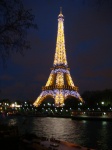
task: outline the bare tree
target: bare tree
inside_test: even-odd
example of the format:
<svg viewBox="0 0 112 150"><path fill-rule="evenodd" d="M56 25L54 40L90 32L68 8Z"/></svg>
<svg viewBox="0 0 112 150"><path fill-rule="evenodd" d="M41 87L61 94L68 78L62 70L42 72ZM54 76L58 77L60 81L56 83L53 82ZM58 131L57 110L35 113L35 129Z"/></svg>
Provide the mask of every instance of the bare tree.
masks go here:
<svg viewBox="0 0 112 150"><path fill-rule="evenodd" d="M32 28L37 28L37 26L34 22L34 16L31 11L32 10L25 9L25 8L21 0L0 0L0 57L4 62L9 57L12 52L18 52L22 54L25 49L29 49L30 47L29 41L28 41L26 37L27 33L27 29Z"/></svg>

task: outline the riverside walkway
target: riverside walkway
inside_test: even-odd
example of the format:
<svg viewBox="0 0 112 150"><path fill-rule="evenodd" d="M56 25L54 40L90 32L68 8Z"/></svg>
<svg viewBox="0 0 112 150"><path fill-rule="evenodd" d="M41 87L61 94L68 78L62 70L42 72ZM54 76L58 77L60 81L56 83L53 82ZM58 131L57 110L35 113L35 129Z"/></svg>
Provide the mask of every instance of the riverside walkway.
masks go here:
<svg viewBox="0 0 112 150"><path fill-rule="evenodd" d="M29 147L34 149L35 150L95 150L90 148L84 147L83 147L79 145L72 143L64 141L57 140L53 138L49 139L48 139L44 137L37 139L33 139L33 140L29 142L28 140L24 139L23 138L23 143L26 143L27 148L29 148Z"/></svg>
<svg viewBox="0 0 112 150"><path fill-rule="evenodd" d="M63 141L59 141L61 142L59 144L55 143L47 142L49 141L46 141L42 142L42 145L48 149L51 150L49 149L54 150L93 150L88 148L82 147L80 146L75 144Z"/></svg>

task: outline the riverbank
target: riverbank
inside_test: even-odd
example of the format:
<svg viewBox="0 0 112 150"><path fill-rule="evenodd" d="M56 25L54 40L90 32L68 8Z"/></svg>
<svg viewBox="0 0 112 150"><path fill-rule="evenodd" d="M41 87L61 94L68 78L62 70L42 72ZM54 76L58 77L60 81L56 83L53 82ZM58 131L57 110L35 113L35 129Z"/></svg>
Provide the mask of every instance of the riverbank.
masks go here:
<svg viewBox="0 0 112 150"><path fill-rule="evenodd" d="M102 116L72 116L71 118L74 120L82 120L95 121L112 121L112 117Z"/></svg>
<svg viewBox="0 0 112 150"><path fill-rule="evenodd" d="M89 115L25 115L28 117L47 117L60 118L69 118L73 120L83 120L96 121L112 121L112 117L110 116L104 115L106 116L102 115L104 116L101 116L97 115L99 116L95 115L97 116Z"/></svg>
<svg viewBox="0 0 112 150"><path fill-rule="evenodd" d="M10 115L9 118L10 116L19 117L17 116L21 117L19 116L30 117L43 117L44 119L44 117L59 118L69 118L73 120L81 120L96 121L112 121L112 116L102 115L103 116L95 115L51 115L47 114L49 115L44 114L46 115L41 114L43 115L39 114L41 115L34 114L32 115Z"/></svg>
<svg viewBox="0 0 112 150"><path fill-rule="evenodd" d="M0 124L0 150L20 150L19 147L19 134L18 127L16 126L9 126L5 124L4 126L4 124Z"/></svg>
<svg viewBox="0 0 112 150"><path fill-rule="evenodd" d="M84 147L83 147L79 145L65 141L58 140L53 137L52 138L40 137L36 137L31 139L31 137L29 141L28 136L28 134L25 138L24 136L23 142L26 146L26 147L28 150L30 146L31 149L38 150L80 150L78 149L85 150L95 150L90 148Z"/></svg>

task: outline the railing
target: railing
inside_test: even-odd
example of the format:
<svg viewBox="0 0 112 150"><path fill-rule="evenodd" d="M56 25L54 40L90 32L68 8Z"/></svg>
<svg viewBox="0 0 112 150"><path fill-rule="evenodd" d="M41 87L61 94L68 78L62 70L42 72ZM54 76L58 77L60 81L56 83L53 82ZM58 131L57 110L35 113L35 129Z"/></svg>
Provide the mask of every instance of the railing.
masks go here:
<svg viewBox="0 0 112 150"><path fill-rule="evenodd" d="M42 90L49 90L58 89L62 89L71 90L78 91L78 87L66 85L61 86L55 85L51 86L44 86L43 85Z"/></svg>

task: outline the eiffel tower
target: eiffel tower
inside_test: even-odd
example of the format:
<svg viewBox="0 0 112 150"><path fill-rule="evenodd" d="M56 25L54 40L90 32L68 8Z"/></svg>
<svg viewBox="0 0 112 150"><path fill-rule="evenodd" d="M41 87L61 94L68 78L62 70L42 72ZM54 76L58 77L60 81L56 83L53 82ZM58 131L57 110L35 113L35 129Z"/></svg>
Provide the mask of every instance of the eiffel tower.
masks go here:
<svg viewBox="0 0 112 150"><path fill-rule="evenodd" d="M78 92L78 87L75 86L71 77L70 72L70 68L68 68L68 65L66 55L65 43L64 32L64 16L63 16L61 8L60 9L60 13L58 16L58 27L57 36L56 47L54 59L53 68L51 68L51 72L47 82L45 86L42 87L42 91L41 93L34 103L35 104L33 105L38 107L46 98L50 96L51 97L55 100L55 106L59 107L63 107L64 103L65 100L70 96L77 98L79 101L83 102L83 100Z"/></svg>

